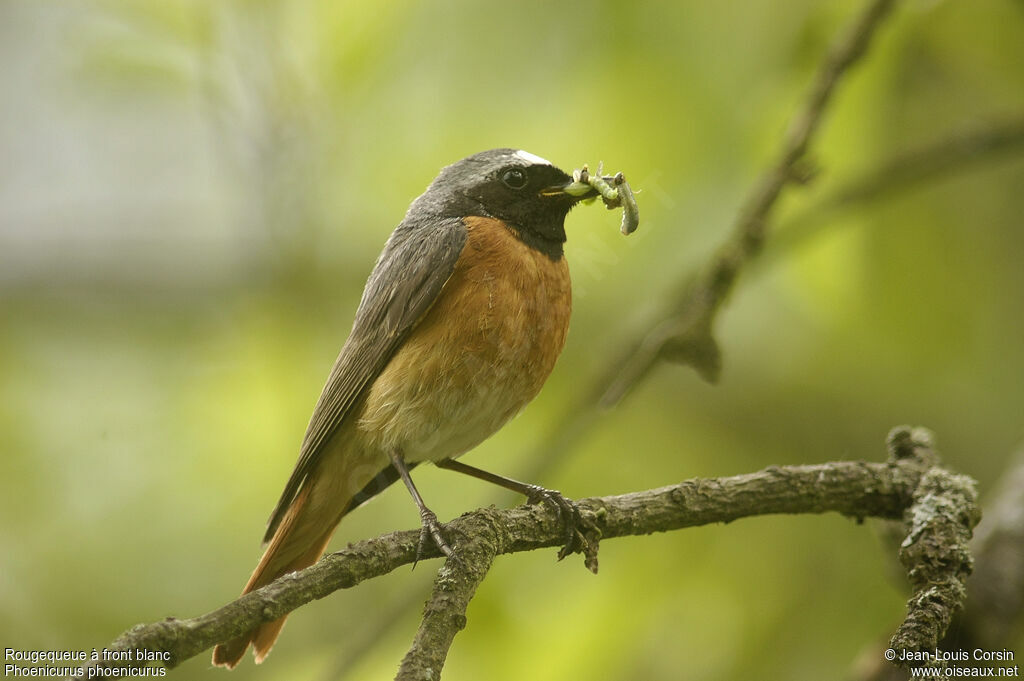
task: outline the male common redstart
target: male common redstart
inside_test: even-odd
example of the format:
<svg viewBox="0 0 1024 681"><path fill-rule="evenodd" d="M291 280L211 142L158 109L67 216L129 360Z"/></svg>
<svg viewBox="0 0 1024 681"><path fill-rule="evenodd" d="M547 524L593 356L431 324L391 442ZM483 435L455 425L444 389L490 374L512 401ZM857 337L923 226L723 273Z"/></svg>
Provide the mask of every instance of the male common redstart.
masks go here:
<svg viewBox="0 0 1024 681"><path fill-rule="evenodd" d="M351 331L331 371L307 428L298 462L269 521L264 541L270 542L242 593L253 591L284 574L307 567L321 557L341 517L401 477L420 510L424 540L430 537L446 555L452 555L433 514L424 504L408 472L424 460L509 487L532 498L566 503L557 493L490 474L453 460L492 435L539 393L564 345L571 309L570 277L563 252L565 216L578 201L598 193L538 156L520 150L496 149L475 154L446 167L410 208L388 240L368 280ZM234 668L251 642L257 664L267 656L285 621L282 616L214 649L213 664Z"/></svg>

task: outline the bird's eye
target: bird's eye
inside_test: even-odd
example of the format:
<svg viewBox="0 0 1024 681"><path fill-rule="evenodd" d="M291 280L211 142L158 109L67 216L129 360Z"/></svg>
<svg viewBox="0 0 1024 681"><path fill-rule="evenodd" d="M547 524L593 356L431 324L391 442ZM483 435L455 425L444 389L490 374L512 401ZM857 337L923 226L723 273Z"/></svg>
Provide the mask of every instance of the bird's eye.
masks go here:
<svg viewBox="0 0 1024 681"><path fill-rule="evenodd" d="M516 167L512 167L502 172L501 177L502 182L511 189L519 190L526 186L527 182L527 175L524 169Z"/></svg>

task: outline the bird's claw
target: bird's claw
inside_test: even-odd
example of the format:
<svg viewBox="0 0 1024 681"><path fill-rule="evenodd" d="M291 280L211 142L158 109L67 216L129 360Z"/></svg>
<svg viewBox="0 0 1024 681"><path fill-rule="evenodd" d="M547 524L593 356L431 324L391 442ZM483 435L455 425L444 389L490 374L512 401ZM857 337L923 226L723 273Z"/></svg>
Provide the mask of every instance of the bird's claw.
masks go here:
<svg viewBox="0 0 1024 681"><path fill-rule="evenodd" d="M430 542L432 542L449 559L455 558L453 550L447 542L441 532L440 525L437 519L436 514L428 509L423 509L420 514L421 518L421 528L418 546L415 560L413 566L415 569L415 566L423 556Z"/></svg>
<svg viewBox="0 0 1024 681"><path fill-rule="evenodd" d="M561 560L575 552L582 552L588 542L582 531L584 520L577 505L557 491L548 489L535 485L530 485L527 495L527 499L530 504L536 505L542 503L548 504L555 512L559 520L565 528L564 543L558 554L558 559Z"/></svg>

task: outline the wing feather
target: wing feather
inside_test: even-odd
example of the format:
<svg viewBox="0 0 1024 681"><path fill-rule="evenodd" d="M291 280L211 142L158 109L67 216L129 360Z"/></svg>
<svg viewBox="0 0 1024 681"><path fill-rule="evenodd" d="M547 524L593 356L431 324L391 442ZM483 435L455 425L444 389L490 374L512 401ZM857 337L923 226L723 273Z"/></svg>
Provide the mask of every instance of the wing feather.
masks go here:
<svg viewBox="0 0 1024 681"><path fill-rule="evenodd" d="M466 227L459 218L436 218L415 222L403 221L390 237L368 280L348 339L342 348L315 408L306 432L297 464L269 520L264 542L272 537L290 505L318 464L332 435L349 415L354 405L385 367L406 337L429 310L452 273L466 241Z"/></svg>

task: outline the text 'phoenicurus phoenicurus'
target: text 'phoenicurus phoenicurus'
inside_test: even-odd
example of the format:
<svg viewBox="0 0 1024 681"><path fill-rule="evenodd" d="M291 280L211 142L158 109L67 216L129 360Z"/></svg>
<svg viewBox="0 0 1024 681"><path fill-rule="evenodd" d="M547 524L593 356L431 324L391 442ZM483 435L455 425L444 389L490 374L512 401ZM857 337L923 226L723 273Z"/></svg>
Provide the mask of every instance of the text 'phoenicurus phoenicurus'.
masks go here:
<svg viewBox="0 0 1024 681"><path fill-rule="evenodd" d="M631 202L632 196L621 177L588 180L586 168L572 177L542 158L515 149L495 149L473 155L446 167L414 203L388 240L368 280L351 331L333 367L308 425L298 462L269 521L264 541L270 542L242 593L247 593L319 560L342 516L401 478L420 510L424 541L433 540L446 555L452 555L433 513L425 506L408 472L424 461L494 482L527 495L531 501L549 500L568 512L575 509L557 493L491 474L453 460L493 434L538 394L564 346L571 310L570 276L563 252L565 216L577 202L600 195L610 207L618 183ZM251 642L257 663L265 659L285 622L282 616L214 649L214 665L235 667Z"/></svg>

